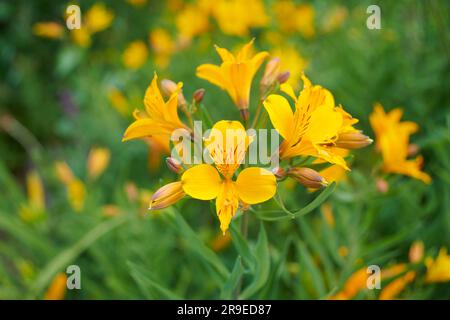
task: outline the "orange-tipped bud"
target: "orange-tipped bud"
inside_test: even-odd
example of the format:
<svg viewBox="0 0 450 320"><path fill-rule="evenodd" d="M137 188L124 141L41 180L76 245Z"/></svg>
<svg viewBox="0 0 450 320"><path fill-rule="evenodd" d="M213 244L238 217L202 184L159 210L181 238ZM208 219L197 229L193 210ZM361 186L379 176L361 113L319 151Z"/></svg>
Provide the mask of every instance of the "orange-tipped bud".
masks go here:
<svg viewBox="0 0 450 320"><path fill-rule="evenodd" d="M266 92L269 87L276 81L278 76L280 72L280 58L276 57L270 60L266 65L265 69L264 74L260 82L260 89L262 93Z"/></svg>
<svg viewBox="0 0 450 320"><path fill-rule="evenodd" d="M244 108L246 109L240 109L240 113L243 121L246 122L248 121L250 114L249 116L249 112L248 108Z"/></svg>
<svg viewBox="0 0 450 320"><path fill-rule="evenodd" d="M328 182L316 171L312 169L304 167L293 167L288 170L287 174L294 179L303 185L308 188L312 188L317 189L328 185Z"/></svg>
<svg viewBox="0 0 450 320"><path fill-rule="evenodd" d="M285 72L280 73L277 78L277 81L281 84L285 83L289 78L290 77L290 73L289 71L285 71Z"/></svg>
<svg viewBox="0 0 450 320"><path fill-rule="evenodd" d="M161 82L161 89L164 95L168 97L169 97L175 92L179 89L178 100L178 105L186 105L186 101L182 91L178 86L176 83L171 80L167 79L163 79Z"/></svg>
<svg viewBox="0 0 450 320"><path fill-rule="evenodd" d="M419 152L420 149L418 145L416 144L409 144L407 150L407 156L410 157L414 156L415 155Z"/></svg>
<svg viewBox="0 0 450 320"><path fill-rule="evenodd" d="M355 131L353 132L343 133L339 135L339 136L336 142L336 146L340 148L351 149L357 149L362 148L367 146L373 142L374 141L359 131Z"/></svg>
<svg viewBox="0 0 450 320"><path fill-rule="evenodd" d="M174 204L185 196L185 192L183 190L181 182L177 180L177 182L170 183L162 187L155 192L152 196L149 208L151 210L158 210L163 209L170 206Z"/></svg>
<svg viewBox="0 0 450 320"><path fill-rule="evenodd" d="M279 167L274 167L276 168L272 169L272 173L274 174L278 181L279 180L280 180L286 177L286 172L283 168Z"/></svg>
<svg viewBox="0 0 450 320"><path fill-rule="evenodd" d="M206 90L202 88L199 89L198 89L194 92L193 96L193 100L197 103L199 103L203 100Z"/></svg>
<svg viewBox="0 0 450 320"><path fill-rule="evenodd" d="M376 180L376 188L380 193L384 193L388 192L389 188L389 185L387 181L383 179L380 178Z"/></svg>
<svg viewBox="0 0 450 320"><path fill-rule="evenodd" d="M177 174L183 172L183 168L180 162L176 159L171 157L167 157L166 160L166 164L169 169L173 172Z"/></svg>
<svg viewBox="0 0 450 320"><path fill-rule="evenodd" d="M415 241L411 246L409 252L409 259L411 263L418 263L422 261L424 254L424 243L421 241Z"/></svg>

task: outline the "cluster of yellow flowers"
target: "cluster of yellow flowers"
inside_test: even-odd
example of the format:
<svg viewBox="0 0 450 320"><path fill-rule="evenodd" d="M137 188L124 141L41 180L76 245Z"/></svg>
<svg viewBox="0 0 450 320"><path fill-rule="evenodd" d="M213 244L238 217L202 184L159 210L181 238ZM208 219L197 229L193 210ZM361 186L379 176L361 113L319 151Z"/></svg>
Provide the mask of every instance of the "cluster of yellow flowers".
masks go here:
<svg viewBox="0 0 450 320"><path fill-rule="evenodd" d="M313 85L307 77L302 75L303 89L297 96L292 86L286 83L290 72L281 72L279 59L275 58L267 63L260 85L260 95L258 107L254 115L252 124L249 110L251 84L256 73L269 54L265 52L253 53L253 40L241 48L235 55L226 49L216 46L216 50L222 60L222 65L204 64L197 67L197 76L207 80L227 92L237 108L243 122L227 120L218 121L213 127L211 133L203 142L214 164L192 164L184 161L179 142L175 141L174 146L179 155L178 159L172 157L167 160L169 168L181 175L179 181L170 183L164 186L154 193L150 206L152 210L162 209L175 203L186 195L202 200L216 200L216 209L222 231L226 232L233 217L238 209L246 210L250 205L260 203L270 199L276 194L277 181L290 177L309 188L319 188L327 185L328 181L312 168L298 167L293 164L294 160L300 157L313 157L349 171L344 155L346 150L360 148L369 145L372 140L353 127L359 121L351 117L340 105L336 106L332 94L326 89L318 85ZM144 96L145 112L134 111L135 120L125 131L123 141L140 138L159 138L169 143L174 130L182 129L189 133L193 144L198 142L200 137L195 137L192 119L203 97L204 89L194 93L191 105L185 100L182 90L182 83L176 84L169 80L163 80L160 86L169 98L165 102L155 75ZM245 129L260 128L263 107L269 116L273 126L284 140L279 147L277 153L282 161L286 160L286 166L281 165L271 171L260 167L248 167L244 162L247 150L254 138ZM182 109L189 124L182 123L178 114L178 109ZM292 99L295 111L293 111L287 99L277 91ZM233 132L233 136L230 140L229 132Z"/></svg>

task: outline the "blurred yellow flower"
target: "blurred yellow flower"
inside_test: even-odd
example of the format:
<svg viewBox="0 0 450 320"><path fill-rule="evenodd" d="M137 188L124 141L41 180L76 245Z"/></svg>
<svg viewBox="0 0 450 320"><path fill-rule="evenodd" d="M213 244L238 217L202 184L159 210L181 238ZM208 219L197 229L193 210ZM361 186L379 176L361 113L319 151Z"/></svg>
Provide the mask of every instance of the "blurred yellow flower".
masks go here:
<svg viewBox="0 0 450 320"><path fill-rule="evenodd" d="M338 6L333 7L327 14L322 25L322 31L326 33L331 32L341 27L342 25L348 17L348 9L344 6L340 5L336 5Z"/></svg>
<svg viewBox="0 0 450 320"><path fill-rule="evenodd" d="M64 30L63 26L58 23L54 22L38 22L40 23L35 23L32 28L33 34L37 36L49 38L54 39L59 39L63 36Z"/></svg>
<svg viewBox="0 0 450 320"><path fill-rule="evenodd" d="M373 112L370 116L370 122L376 137L376 147L377 151L381 152L383 159L383 170L388 173L394 173L406 175L420 180L427 184L431 182L431 177L420 170L423 163L423 156L418 156L413 160L407 160L408 155L409 139L410 135L414 133L419 129L416 123L408 121L400 122L403 113L401 109L395 108L386 114L381 104L376 104Z"/></svg>
<svg viewBox="0 0 450 320"><path fill-rule="evenodd" d="M158 67L162 69L166 68L170 61L170 59L176 48L175 44L169 32L161 28L156 28L149 33L149 40L152 48L155 55L155 63Z"/></svg>
<svg viewBox="0 0 450 320"><path fill-rule="evenodd" d="M302 75L307 65L307 61L302 57L296 49L290 46L283 46L279 47L272 51L271 56L280 58L280 67L281 71L289 71L290 75L287 81L293 88L297 88Z"/></svg>
<svg viewBox="0 0 450 320"><path fill-rule="evenodd" d="M348 279L344 285L343 290L334 295L329 299L336 300L346 300L351 299L358 294L359 291L367 288L367 284L368 274L366 268L361 268L351 275Z"/></svg>
<svg viewBox="0 0 450 320"><path fill-rule="evenodd" d="M285 97L277 94L270 95L264 102L264 106L274 127L284 139L280 147L280 158L286 159L298 156L313 156L331 163L336 164L349 171L349 169L345 161L339 144L341 135L351 132L360 133L352 126L359 121L353 118L340 107L336 107L333 96L328 90L316 85L312 85L309 79L303 76L304 87L297 99L292 88L289 84L281 84L281 90L292 98L295 103L295 112L292 111L288 101ZM354 147L359 148L371 143L371 139L363 135L364 142ZM354 148L347 145L343 149Z"/></svg>
<svg viewBox="0 0 450 320"><path fill-rule="evenodd" d="M228 231L225 235L219 233L215 238L211 241L210 246L213 251L218 252L222 251L228 247L230 245L232 241L231 235Z"/></svg>
<svg viewBox="0 0 450 320"><path fill-rule="evenodd" d="M424 254L424 243L421 241L415 241L411 246L409 252L409 259L411 263L418 263L422 261Z"/></svg>
<svg viewBox="0 0 450 320"><path fill-rule="evenodd" d="M66 292L67 286L67 276L66 274L61 272L56 275L53 279L51 283L44 296L45 301L46 300L63 300Z"/></svg>
<svg viewBox="0 0 450 320"><path fill-rule="evenodd" d="M450 255L447 254L447 248L441 248L438 255L436 259L433 260L431 257L428 257L425 262L426 268L427 266L427 271L425 281L429 283L442 282L446 282L450 281Z"/></svg>
<svg viewBox="0 0 450 320"><path fill-rule="evenodd" d="M33 222L38 220L44 217L45 211L45 196L43 184L38 172L33 170L27 173L26 181L28 200L27 204L22 204L19 211L19 215L22 220L28 222Z"/></svg>
<svg viewBox="0 0 450 320"><path fill-rule="evenodd" d="M314 20L315 14L314 8L309 4L302 4L296 5L293 1L289 0L282 0L280 1L276 1L273 7L273 11L278 22L278 24L281 30L286 33L300 32L305 38L312 38L315 34Z"/></svg>
<svg viewBox="0 0 450 320"><path fill-rule="evenodd" d="M166 103L161 94L157 81L158 78L156 72L152 81L145 94L144 103L146 112L145 113L137 111L134 114L136 120L126 129L122 141L154 136L159 136L165 141L169 141L174 130L183 128L188 129L179 119L177 107L178 103L178 91L174 91ZM182 86L182 83L179 83L179 90Z"/></svg>
<svg viewBox="0 0 450 320"><path fill-rule="evenodd" d="M268 54L267 52L260 52L255 55L252 54L253 40L242 47L239 51L236 56L231 53L227 49L216 46L216 50L222 59L222 64L218 66L211 64L204 64L197 67L197 76L208 81L224 90L226 90L235 104L242 113L244 120L248 120L248 111L251 85L254 76Z"/></svg>
<svg viewBox="0 0 450 320"><path fill-rule="evenodd" d="M176 24L178 32L182 38L189 41L194 37L204 33L208 30L209 26L209 18L208 13L203 10L201 6L195 5L188 5L176 15Z"/></svg>
<svg viewBox="0 0 450 320"><path fill-rule="evenodd" d="M99 32L104 30L108 28L111 24L114 18L114 14L111 10L107 9L103 3L96 3L88 10L84 16L84 23L87 29L91 34Z"/></svg>
<svg viewBox="0 0 450 320"><path fill-rule="evenodd" d="M92 34L102 31L108 28L111 24L114 18L114 14L111 10L107 9L103 3L96 3L87 11L82 22L80 29L75 29L70 31L71 37L75 43L82 47L87 47L91 45L92 40L91 38Z"/></svg>
<svg viewBox="0 0 450 320"><path fill-rule="evenodd" d="M147 0L126 0L128 3L132 5L137 7L145 5L147 2Z"/></svg>
<svg viewBox="0 0 450 320"><path fill-rule="evenodd" d="M95 179L102 174L107 167L109 163L110 157L110 152L108 148L95 147L90 150L87 161L88 177L91 179Z"/></svg>
<svg viewBox="0 0 450 320"><path fill-rule="evenodd" d="M83 209L86 195L86 190L84 185L82 181L81 181L73 175L72 171L65 161L59 161L55 163L55 171L58 178L66 187L67 195L70 204L73 209L78 212Z"/></svg>
<svg viewBox="0 0 450 320"><path fill-rule="evenodd" d="M238 209L239 202L249 205L263 202L273 197L276 191L276 177L269 171L262 168L252 167L242 170L237 177L236 182L231 179L242 162L251 139L247 134L243 125L237 121L227 121L223 120L216 123L213 127L211 134L204 142L215 165L202 164L194 166L185 171L181 178L182 187L187 194L194 198L202 200L209 200L216 199L216 210L220 223L220 227L223 233L227 231L232 218ZM231 140L229 134L233 135Z"/></svg>
<svg viewBox="0 0 450 320"><path fill-rule="evenodd" d="M122 58L125 66L130 69L137 69L143 66L147 60L148 54L148 50L146 44L142 41L134 41L128 45L123 54Z"/></svg>
<svg viewBox="0 0 450 320"><path fill-rule="evenodd" d="M128 101L122 92L116 88L113 88L108 91L108 99L111 104L116 111L122 115L122 116L127 117L131 114L132 109Z"/></svg>
<svg viewBox="0 0 450 320"><path fill-rule="evenodd" d="M218 24L220 29L224 34L231 35L244 36L248 34L251 27L262 27L268 25L269 19L265 11L263 1L259 0L248 0L244 1L238 0L216 0L212 9L212 13Z"/></svg>

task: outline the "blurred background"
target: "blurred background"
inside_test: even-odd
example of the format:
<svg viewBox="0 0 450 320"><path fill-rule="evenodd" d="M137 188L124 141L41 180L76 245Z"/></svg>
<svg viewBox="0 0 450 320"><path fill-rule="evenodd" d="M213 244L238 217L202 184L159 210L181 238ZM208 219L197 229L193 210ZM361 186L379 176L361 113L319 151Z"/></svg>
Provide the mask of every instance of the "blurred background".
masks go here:
<svg viewBox="0 0 450 320"><path fill-rule="evenodd" d="M228 1L138 0L118 1L0 1L0 191L0 299L73 299L236 298L229 280L243 250L257 251L253 267L241 272L241 286L254 288L243 292L245 298L292 299L331 298L343 293L345 298L376 299L382 290L366 290L359 269L370 264L402 271L403 287L389 297L416 299L450 299L450 258L442 255L438 281L429 281L430 264L441 249L450 247L450 4L446 1L376 1L381 10L381 30L369 30L366 25L368 1ZM291 72L290 83L299 90L302 70L313 82L329 89L348 112L360 120L358 127L374 138L368 119L375 102L381 103L387 111L399 106L404 110L403 120L417 122L421 130L410 138L424 158L423 170L433 178L430 185L409 177L383 174L378 169L382 160L373 145L352 153L352 171L339 179L337 188L326 202L307 215L294 220L262 221L267 239L261 238L261 221L250 212L248 241L220 233L217 219L206 202L192 200L179 202L173 210L149 213L147 209L153 191L176 178L165 166L166 149L156 141L120 142L125 128L132 122L132 111L143 107L142 98L156 70L160 77L184 82L184 96L190 100L195 89L206 88L203 104L215 120L240 118L227 93L194 75L198 64L219 63L214 44L234 50L255 37L255 51L265 50L281 58L282 68ZM317 196L300 186L287 182L279 187L286 190L285 203L291 208L302 208ZM81 6L81 30L67 30L66 8L72 3ZM81 272L81 290L66 290L66 269L68 265L79 265ZM397 274L383 282L384 288L401 274ZM254 94L263 70L254 79ZM250 112L254 112L256 99L252 100Z"/></svg>

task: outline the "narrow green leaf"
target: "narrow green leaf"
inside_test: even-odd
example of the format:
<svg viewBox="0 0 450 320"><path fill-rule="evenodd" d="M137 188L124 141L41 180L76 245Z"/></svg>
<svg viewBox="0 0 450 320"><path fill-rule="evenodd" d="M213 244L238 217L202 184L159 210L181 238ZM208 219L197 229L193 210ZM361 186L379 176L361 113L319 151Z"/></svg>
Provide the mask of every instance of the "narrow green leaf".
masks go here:
<svg viewBox="0 0 450 320"><path fill-rule="evenodd" d="M237 251L242 257L242 258L246 264L250 269L253 273L255 266L255 258L253 254L252 254L247 242L242 236L239 230L237 229L236 224L231 224L230 231L232 238L233 245L234 245Z"/></svg>
<svg viewBox="0 0 450 320"><path fill-rule="evenodd" d="M222 289L220 296L221 299L232 299L233 297L233 293L236 289L239 282L243 274L244 270L242 263L242 259L239 255L236 260L232 271L230 277L225 283Z"/></svg>
<svg viewBox="0 0 450 320"><path fill-rule="evenodd" d="M268 244L267 236L264 227L263 223L261 223L260 230L257 242L255 248L255 253L256 263L253 281L243 291L239 297L241 299L248 299L261 289L266 283L269 276L270 266L270 258Z"/></svg>

